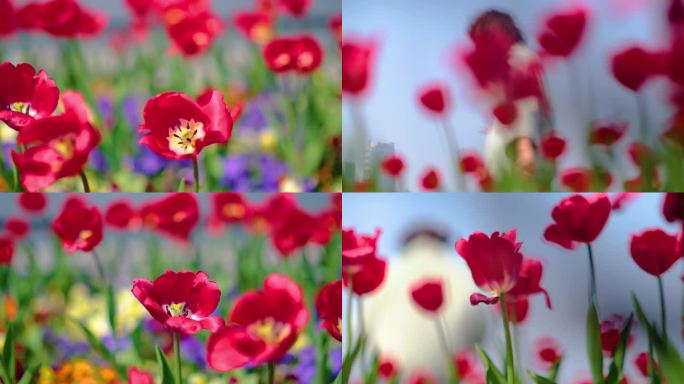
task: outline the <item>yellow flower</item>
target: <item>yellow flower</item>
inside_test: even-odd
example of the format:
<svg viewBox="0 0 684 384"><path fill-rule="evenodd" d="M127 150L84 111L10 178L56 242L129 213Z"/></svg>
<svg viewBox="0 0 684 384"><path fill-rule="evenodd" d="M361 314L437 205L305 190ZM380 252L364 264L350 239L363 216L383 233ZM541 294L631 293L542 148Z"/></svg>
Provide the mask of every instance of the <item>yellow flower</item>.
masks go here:
<svg viewBox="0 0 684 384"><path fill-rule="evenodd" d="M302 188L300 184L295 180L289 177L285 177L287 178L282 179L279 185L280 191L282 192L295 193L302 192Z"/></svg>
<svg viewBox="0 0 684 384"><path fill-rule="evenodd" d="M259 140L260 146L263 151L270 152L274 150L276 143L277 138L274 132L270 130L265 130L259 134Z"/></svg>

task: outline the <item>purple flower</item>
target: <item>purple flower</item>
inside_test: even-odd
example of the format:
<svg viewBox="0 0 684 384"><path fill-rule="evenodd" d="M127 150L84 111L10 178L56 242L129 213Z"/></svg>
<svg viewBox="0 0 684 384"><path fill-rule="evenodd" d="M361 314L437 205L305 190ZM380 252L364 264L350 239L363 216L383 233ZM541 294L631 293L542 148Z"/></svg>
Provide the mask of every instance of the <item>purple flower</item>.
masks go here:
<svg viewBox="0 0 684 384"><path fill-rule="evenodd" d="M122 104L123 115L128 124L131 128L136 129L140 123L141 107L138 98L134 95L128 95L123 99Z"/></svg>
<svg viewBox="0 0 684 384"><path fill-rule="evenodd" d="M97 109L100 113L107 127L111 127L114 125L115 115L115 107L114 102L110 96L102 94L103 95L99 95L96 101L97 105Z"/></svg>
<svg viewBox="0 0 684 384"><path fill-rule="evenodd" d="M89 159L89 164L96 170L100 173L104 173L108 172L109 168L107 161L105 157L100 150L96 148L95 150L91 152Z"/></svg>
<svg viewBox="0 0 684 384"><path fill-rule="evenodd" d="M286 175L288 170L287 165L280 161L270 154L243 154L227 157L224 161L224 173L221 179L221 185L233 191L252 191L257 190L265 192L274 191L278 191L280 180Z"/></svg>
<svg viewBox="0 0 684 384"><path fill-rule="evenodd" d="M200 369L206 369L206 360L204 344L194 337L190 336L191 337L186 337L181 340L181 350L183 355L186 359L191 361L195 363Z"/></svg>
<svg viewBox="0 0 684 384"><path fill-rule="evenodd" d="M145 146L140 146L140 152L138 156L132 159L133 167L134 172L140 174L150 177L155 176L162 172L166 168L172 167L177 168L185 168L191 166L191 160L186 160L178 161L172 160L168 160L157 155Z"/></svg>

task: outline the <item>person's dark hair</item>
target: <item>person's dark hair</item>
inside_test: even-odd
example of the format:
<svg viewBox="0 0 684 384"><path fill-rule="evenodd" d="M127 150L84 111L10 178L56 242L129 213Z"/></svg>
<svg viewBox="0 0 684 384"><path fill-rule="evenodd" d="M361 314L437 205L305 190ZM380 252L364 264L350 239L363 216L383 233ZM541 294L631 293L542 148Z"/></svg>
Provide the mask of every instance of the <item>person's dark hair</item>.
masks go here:
<svg viewBox="0 0 684 384"><path fill-rule="evenodd" d="M525 42L521 32L510 14L498 10L492 9L487 11L486 11L476 18L469 28L469 35L473 38L487 31L494 26L501 28L506 32L517 42Z"/></svg>

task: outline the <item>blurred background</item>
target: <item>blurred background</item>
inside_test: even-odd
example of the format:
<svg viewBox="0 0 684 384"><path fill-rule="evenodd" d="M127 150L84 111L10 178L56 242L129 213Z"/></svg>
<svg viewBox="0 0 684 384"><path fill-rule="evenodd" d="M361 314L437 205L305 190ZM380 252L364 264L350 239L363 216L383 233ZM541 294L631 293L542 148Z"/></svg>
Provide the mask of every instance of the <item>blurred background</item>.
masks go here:
<svg viewBox="0 0 684 384"><path fill-rule="evenodd" d="M484 0L475 2L440 0L422 2L419 7L411 0L396 0L389 6L381 2L347 0L344 7L343 34L347 37L376 39L378 47L369 90L358 104L365 119L371 142L392 144L395 153L402 155L407 163L406 177L408 190L417 190L420 176L428 166L437 166L445 180L446 189L454 190L456 185L440 121L429 116L420 108L417 99L417 91L427 83L438 81L450 86L454 107L451 118L459 148L483 153L485 134L492 118L487 105L477 105L473 99L470 75L463 67L458 72L453 62L454 49L468 44L467 29L475 18L485 11L494 8L511 14L523 34L526 45L535 50L539 47L536 38L545 17L554 10L566 5L582 3L590 8L591 14L586 35L577 51L569 61L561 61L545 72L547 92L554 109L554 125L558 134L568 140L568 150L559 161L559 169L587 165L586 140L587 121L590 117L630 122L629 132L616 148L619 166L611 170L618 179L634 177L639 171L626 159L626 149L637 135L639 125L637 102L634 94L616 82L610 71L609 55L631 43L637 42L648 48L661 48L667 44L665 25L666 7L670 0ZM661 132L669 118L664 81L657 80L648 83L641 92L648 111L647 122L654 136ZM353 127L348 106L343 111L343 138L348 141ZM622 187L618 181L613 187Z"/></svg>
<svg viewBox="0 0 684 384"><path fill-rule="evenodd" d="M522 251L525 256L541 260L544 266L542 285L550 293L553 310L547 310L542 294L531 297L528 319L517 327L517 359L536 372L541 370L535 358L535 343L540 337L552 336L558 340L565 351L559 383L574 383L591 377L586 358L585 333L588 287L588 266L586 248L581 246L569 251L543 240L543 231L552 221L550 214L553 207L566 195L561 193L425 193L417 194L395 193L363 194L344 194L343 203L343 228L352 227L362 233L372 233L377 227L382 230L378 245L378 255L389 259L388 280L398 264L409 263L400 256L406 253L402 244L407 234L427 225L443 230L448 236L444 246L445 264L467 270L466 281L457 283L469 287L472 283L470 272L454 248L455 241L476 231L488 233L517 229L518 240L523 242ZM613 210L606 226L593 245L598 283L599 311L602 319L618 314L627 317L633 310L631 294L636 294L650 318L658 319L660 314L657 279L640 269L632 259L629 250L629 236L650 227L658 227L675 234L679 228L662 218L663 194L638 194L618 211ZM684 271L684 265L680 260L663 276L668 314L668 326L672 341L680 351L684 351L681 316L684 297L681 278ZM461 300L462 311L486 311L485 329L482 333L482 344L491 356L501 357L503 338L499 315L493 307L470 307L466 297L451 297L452 302ZM647 350L647 340L642 328L637 324L633 343L629 349L625 365L629 382L646 382L637 372L633 364L636 354ZM473 338L473 324L465 323L450 331L452 338ZM392 323L374 324L372 316L366 316L367 329L376 328L387 327L401 339L401 331L392 330ZM392 292L394 303L410 303L408 288L405 292ZM435 329L411 329L411 333L431 341ZM405 351L405 355L417 358L431 348L427 341L419 349ZM404 272L407 285L422 278L417 268L412 277ZM377 304L373 295L367 296L369 306Z"/></svg>

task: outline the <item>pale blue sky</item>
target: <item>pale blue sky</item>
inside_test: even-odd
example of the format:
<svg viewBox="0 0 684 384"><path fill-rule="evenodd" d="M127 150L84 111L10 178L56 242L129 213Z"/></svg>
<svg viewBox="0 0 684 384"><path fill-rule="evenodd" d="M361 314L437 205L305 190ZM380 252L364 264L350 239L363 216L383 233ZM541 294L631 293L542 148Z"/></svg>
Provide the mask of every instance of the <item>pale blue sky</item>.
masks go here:
<svg viewBox="0 0 684 384"><path fill-rule="evenodd" d="M468 74L456 73L449 63L450 53L455 46L466 42L466 28L477 15L490 8L505 10L513 15L531 47L536 48L535 36L545 15L562 4L569 4L568 0L492 0L470 1L437 0L425 1L398 0L391 2L360 0L344 0L343 27L345 36L372 37L379 41L379 53L372 87L362 108L374 141L394 142L398 151L408 159L408 186L416 190L418 177L428 165L437 165L444 173L448 173L449 161L440 126L416 105L416 90L427 82L438 80L447 82L451 88L456 107L452 120L460 147L483 152L484 132L488 124L486 113L469 100ZM589 105L593 105L599 117L628 120L633 123L635 133L637 119L634 96L613 80L606 61L607 54L635 40L653 46L663 43L664 8L665 0L650 1L646 7L629 12L618 12L615 3L644 3L644 0L585 0L594 10L588 36L569 65L575 76L570 87L570 77L567 63L561 63L547 71L547 86L555 108L557 131L571 140L570 151L560 164L566 166L581 164L585 156L581 145L584 135L584 125L580 123L589 112ZM646 89L653 125L660 127L668 115L656 105L661 99L663 83L654 82ZM351 130L348 104L343 113L343 133L347 141ZM573 95L578 95L580 113L576 113ZM454 189L454 180L449 176L447 187ZM624 139L620 147L623 152L629 142ZM628 176L632 176L636 169L629 169ZM594 98L587 97L591 89Z"/></svg>

